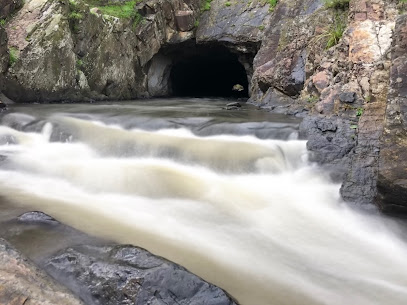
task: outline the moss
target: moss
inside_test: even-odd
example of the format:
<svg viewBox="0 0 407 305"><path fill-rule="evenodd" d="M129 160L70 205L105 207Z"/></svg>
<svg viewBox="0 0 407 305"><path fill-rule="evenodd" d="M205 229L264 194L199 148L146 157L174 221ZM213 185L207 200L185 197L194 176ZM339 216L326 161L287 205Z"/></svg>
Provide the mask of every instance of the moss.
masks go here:
<svg viewBox="0 0 407 305"><path fill-rule="evenodd" d="M265 27L264 25L261 25L257 28L260 28L258 29L262 31L266 28Z"/></svg>
<svg viewBox="0 0 407 305"><path fill-rule="evenodd" d="M211 8L211 1L213 0L205 0L202 6L202 10L205 11L209 11Z"/></svg>
<svg viewBox="0 0 407 305"><path fill-rule="evenodd" d="M269 12L273 12L278 2L278 0L267 0L267 1L269 5Z"/></svg>
<svg viewBox="0 0 407 305"><path fill-rule="evenodd" d="M229 1L225 3L225 6L228 7L232 5L231 2L229 2Z"/></svg>
<svg viewBox="0 0 407 305"><path fill-rule="evenodd" d="M18 61L19 57L19 50L17 48L13 47L12 46L9 50L9 62L10 66L12 66Z"/></svg>
<svg viewBox="0 0 407 305"><path fill-rule="evenodd" d="M133 29L137 28L138 25L143 21L143 17L137 12L136 12L133 18L134 18L133 21Z"/></svg>
<svg viewBox="0 0 407 305"><path fill-rule="evenodd" d="M83 15L81 13L74 11L75 12L71 12L68 18L71 20L79 20L83 19Z"/></svg>
<svg viewBox="0 0 407 305"><path fill-rule="evenodd" d="M104 5L98 6L99 10L105 15L108 15L116 17L122 19L130 19L135 18L138 13L136 9L135 11L135 6L138 1L134 0L123 3Z"/></svg>

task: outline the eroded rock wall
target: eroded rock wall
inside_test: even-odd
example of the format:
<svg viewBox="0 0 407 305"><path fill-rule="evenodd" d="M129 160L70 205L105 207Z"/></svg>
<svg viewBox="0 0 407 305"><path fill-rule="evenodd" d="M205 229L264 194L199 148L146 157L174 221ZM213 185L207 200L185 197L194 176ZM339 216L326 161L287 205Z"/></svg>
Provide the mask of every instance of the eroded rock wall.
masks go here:
<svg viewBox="0 0 407 305"><path fill-rule="evenodd" d="M384 123L384 131L380 140L380 154L377 185L378 191L376 202L383 211L395 213L407 213L407 204L406 200L407 196L407 15L403 15L398 18L396 23L391 57L392 61L390 73L390 84Z"/></svg>
<svg viewBox="0 0 407 305"><path fill-rule="evenodd" d="M84 101L91 99L126 99L149 96L147 81L149 61L159 50L164 43L177 43L190 39L193 35L192 31L183 32L178 29L175 16L178 11L187 9L194 14L200 10L200 1L162 0L142 2L137 7L139 21L105 15L95 7L91 7L83 1L27 0L22 8L5 26L9 38L8 47L15 49L18 58L0 78L1 90L17 102L41 102L65 100Z"/></svg>

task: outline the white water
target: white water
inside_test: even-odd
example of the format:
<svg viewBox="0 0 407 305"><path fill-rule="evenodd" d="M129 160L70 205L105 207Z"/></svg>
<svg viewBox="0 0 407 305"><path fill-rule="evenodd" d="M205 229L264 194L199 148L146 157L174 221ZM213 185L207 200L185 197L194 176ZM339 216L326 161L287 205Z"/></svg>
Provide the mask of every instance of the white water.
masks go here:
<svg viewBox="0 0 407 305"><path fill-rule="evenodd" d="M9 156L0 169L0 195L15 203L26 205L48 213L60 220L91 233L138 245L181 264L193 272L225 289L243 305L316 304L394 305L407 303L407 246L388 226L386 222L378 217L360 214L348 208L339 199L339 185L332 184L318 168L308 163L304 141L260 140L250 136L222 135L202 138L195 136L185 129L152 131L128 130L99 122L55 116L50 121L73 134L70 142L49 142L53 126L48 122L40 133L21 132L7 127L0 127L0 136L13 136L17 143L0 145L0 154Z"/></svg>

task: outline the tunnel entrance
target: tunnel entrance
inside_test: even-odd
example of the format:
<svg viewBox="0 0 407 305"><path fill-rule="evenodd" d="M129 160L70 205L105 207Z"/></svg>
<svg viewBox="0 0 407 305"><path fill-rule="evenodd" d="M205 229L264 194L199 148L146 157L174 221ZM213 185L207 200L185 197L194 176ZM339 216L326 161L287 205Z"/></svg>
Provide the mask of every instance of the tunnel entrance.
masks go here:
<svg viewBox="0 0 407 305"><path fill-rule="evenodd" d="M207 96L228 97L248 97L248 84L247 75L245 69L239 61L237 55L232 53L226 48L222 46L199 46L192 52L174 60L170 75L170 82L173 96L180 96L203 97Z"/></svg>
<svg viewBox="0 0 407 305"><path fill-rule="evenodd" d="M242 54L232 53L227 47L218 44L202 45L197 45L191 41L190 42L164 47L153 59L148 72L149 92L152 96L206 97L226 97L237 98L249 96L247 66L251 68L251 62L244 61L245 68L242 63Z"/></svg>

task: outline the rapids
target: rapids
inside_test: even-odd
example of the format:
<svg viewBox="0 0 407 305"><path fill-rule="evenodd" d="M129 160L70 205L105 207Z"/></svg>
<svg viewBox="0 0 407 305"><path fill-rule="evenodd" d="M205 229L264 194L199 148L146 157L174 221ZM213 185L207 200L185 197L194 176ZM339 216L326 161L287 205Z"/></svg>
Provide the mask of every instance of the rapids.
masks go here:
<svg viewBox="0 0 407 305"><path fill-rule="evenodd" d="M147 102L95 105L16 105L2 117L0 131L0 196L15 206L44 211L65 223L92 234L143 247L182 265L198 275L226 290L243 305L347 304L364 305L405 305L407 298L407 246L402 237L403 229L393 221L377 215L350 208L339 199L339 185L330 182L327 174L307 159L306 142L297 139L298 120L263 113L247 107L239 111L220 110L225 101L209 100L158 100Z"/></svg>

